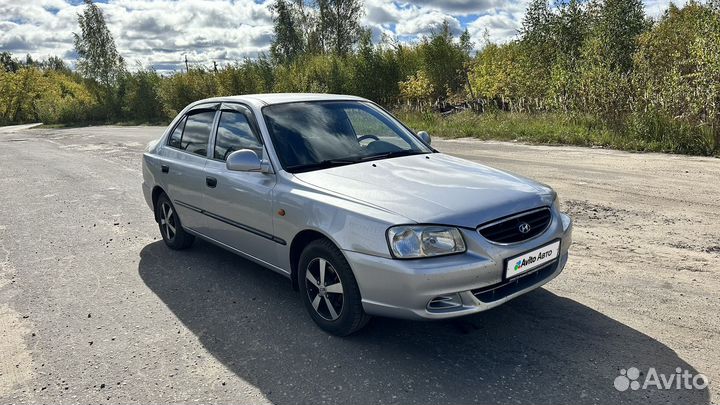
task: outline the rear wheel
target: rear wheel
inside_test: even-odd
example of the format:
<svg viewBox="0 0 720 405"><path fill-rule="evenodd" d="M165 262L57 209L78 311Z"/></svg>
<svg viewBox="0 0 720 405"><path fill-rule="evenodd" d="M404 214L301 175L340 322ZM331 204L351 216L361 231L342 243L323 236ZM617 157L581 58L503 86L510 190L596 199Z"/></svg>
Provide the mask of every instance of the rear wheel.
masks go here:
<svg viewBox="0 0 720 405"><path fill-rule="evenodd" d="M158 221L160 232L166 245L173 250L181 250L189 248L194 243L194 236L186 232L183 228L178 215L172 203L166 194L162 194L158 199L156 206L156 217Z"/></svg>
<svg viewBox="0 0 720 405"><path fill-rule="evenodd" d="M319 327L329 333L340 336L347 336L359 330L366 325L370 318L363 310L358 286L351 269L344 257L337 247L327 239L321 239L310 243L304 250L299 260L299 283L303 301L308 312Z"/></svg>

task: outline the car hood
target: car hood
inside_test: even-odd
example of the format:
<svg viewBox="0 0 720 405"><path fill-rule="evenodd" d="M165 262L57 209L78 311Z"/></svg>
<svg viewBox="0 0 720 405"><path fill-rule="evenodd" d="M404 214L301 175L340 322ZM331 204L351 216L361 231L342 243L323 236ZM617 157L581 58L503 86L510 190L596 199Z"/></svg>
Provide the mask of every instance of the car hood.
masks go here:
<svg viewBox="0 0 720 405"><path fill-rule="evenodd" d="M452 156L437 153L428 155L418 155L368 162L305 173L294 174L298 179L316 187L344 195L393 212L418 223L442 224L473 228L483 223L518 212L552 204L553 192L549 187L525 178Z"/></svg>

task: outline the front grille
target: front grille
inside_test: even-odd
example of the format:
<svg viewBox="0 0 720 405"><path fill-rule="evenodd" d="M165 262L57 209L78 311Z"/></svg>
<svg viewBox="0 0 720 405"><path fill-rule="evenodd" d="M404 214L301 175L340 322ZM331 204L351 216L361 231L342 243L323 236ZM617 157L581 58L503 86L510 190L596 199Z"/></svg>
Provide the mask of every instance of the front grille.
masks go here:
<svg viewBox="0 0 720 405"><path fill-rule="evenodd" d="M551 221L551 211L547 208L542 208L495 221L479 227L478 230L481 235L491 242L507 244L512 243L518 243L535 237L543 233L548 227ZM522 227L524 227L527 232L521 232ZM529 231L526 227L529 226Z"/></svg>
<svg viewBox="0 0 720 405"><path fill-rule="evenodd" d="M558 260L530 273L493 286L472 290L472 292L479 301L486 303L491 303L499 300L537 284L549 278L557 270L558 264Z"/></svg>

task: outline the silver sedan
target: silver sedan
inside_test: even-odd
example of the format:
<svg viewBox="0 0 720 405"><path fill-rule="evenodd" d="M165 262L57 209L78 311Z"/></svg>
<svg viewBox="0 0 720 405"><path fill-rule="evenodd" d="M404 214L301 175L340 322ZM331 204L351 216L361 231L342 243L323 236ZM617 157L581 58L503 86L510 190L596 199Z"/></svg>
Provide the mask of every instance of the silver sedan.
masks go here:
<svg viewBox="0 0 720 405"><path fill-rule="evenodd" d="M143 157L143 191L169 249L187 249L198 236L288 277L316 324L329 333L346 336L362 328L372 315L416 319L442 319L467 315L490 309L549 282L563 270L568 258L572 227L571 219L559 211L556 193L549 187L529 179L443 154L432 148L427 132L414 133L378 105L359 97L312 94L264 94L208 99L193 103L180 112L160 138L148 145Z"/></svg>

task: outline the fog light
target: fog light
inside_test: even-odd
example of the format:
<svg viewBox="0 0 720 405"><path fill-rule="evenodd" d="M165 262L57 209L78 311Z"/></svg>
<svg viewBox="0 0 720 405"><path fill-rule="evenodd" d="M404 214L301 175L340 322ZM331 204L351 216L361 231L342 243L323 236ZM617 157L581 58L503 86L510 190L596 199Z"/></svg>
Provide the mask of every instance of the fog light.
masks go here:
<svg viewBox="0 0 720 405"><path fill-rule="evenodd" d="M429 301L427 307L428 311L434 312L441 311L446 311L462 307L462 300L458 292L453 294L449 294L438 296Z"/></svg>

